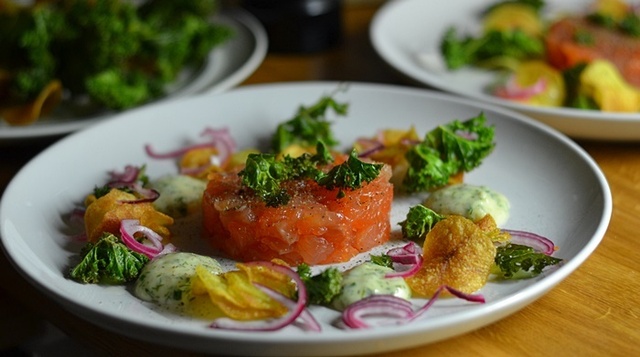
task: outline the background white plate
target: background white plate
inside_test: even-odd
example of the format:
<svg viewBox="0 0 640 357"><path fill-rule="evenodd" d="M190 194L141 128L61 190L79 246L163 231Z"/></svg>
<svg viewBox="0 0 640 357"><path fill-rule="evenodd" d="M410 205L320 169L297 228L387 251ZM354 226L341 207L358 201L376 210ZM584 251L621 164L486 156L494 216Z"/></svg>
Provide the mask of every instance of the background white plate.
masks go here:
<svg viewBox="0 0 640 357"><path fill-rule="evenodd" d="M409 128L412 124L422 134L439 124L475 116L483 111L496 129L496 149L481 167L465 176L468 183L490 186L506 195L512 203L511 217L506 227L537 232L552 239L560 248L556 255L567 260L560 268L535 279L508 283L489 283L481 290L488 302L482 305L452 299L438 301L424 319L408 325L365 330L340 330L330 325L338 313L316 306L312 310L323 324L322 333L305 333L292 326L274 333L249 333L209 330L203 322L164 313L137 299L125 288L78 284L64 277L71 259L78 254L81 244L70 239L65 217L94 187L107 179L107 171L122 168L127 164L147 164L148 175L154 177L177 170L172 160L157 161L146 157L143 146L150 142L160 151L174 149L197 138L203 128L228 126L240 147L255 146L269 138L277 124L291 117L300 105L309 105L338 88L339 82L298 83L246 86L213 96L205 95L146 106L66 137L40 154L24 167L9 185L0 204L1 244L10 259L29 281L74 313L96 324L141 339L197 351L223 354L273 356L331 356L376 353L419 345L461 334L491 323L518 310L550 290L585 261L602 239L611 215L611 196L605 177L590 157L569 139L546 126L504 109L421 89L382 85L352 83L347 91L338 93L335 99L350 103L348 118L336 118L334 131L346 148L358 136L371 136L381 128ZM415 199L395 201L391 219L394 235L399 233L399 222Z"/></svg>
<svg viewBox="0 0 640 357"><path fill-rule="evenodd" d="M161 101L179 98L205 91L213 93L223 92L235 86L252 74L262 62L267 53L268 43L266 32L263 27L255 17L248 12L240 9L229 9L223 11L213 19L216 23L228 26L234 31L234 37L227 42L215 48L210 54L202 68L180 80L180 85L167 96L157 100ZM62 135L84 128L114 115L113 113L89 117L68 117L60 110L51 117L40 120L29 126L10 126L0 119L0 143L13 143L29 139L43 138Z"/></svg>
<svg viewBox="0 0 640 357"><path fill-rule="evenodd" d="M465 68L453 72L428 70L418 59L418 53L427 53L440 54L439 45L444 32L451 26L456 27L460 34L467 33L476 35L479 28L478 14L495 0L396 0L389 2L378 11L373 20L370 29L370 35L374 48L385 61L401 73L416 82L442 90L494 104L498 104L521 112L542 121L575 138L625 141L640 140L640 113L608 113L567 108L538 107L521 104L495 97L485 92L487 86L495 81L495 76L491 72L479 69ZM592 0L547 0L545 10L549 16L567 11L583 12Z"/></svg>

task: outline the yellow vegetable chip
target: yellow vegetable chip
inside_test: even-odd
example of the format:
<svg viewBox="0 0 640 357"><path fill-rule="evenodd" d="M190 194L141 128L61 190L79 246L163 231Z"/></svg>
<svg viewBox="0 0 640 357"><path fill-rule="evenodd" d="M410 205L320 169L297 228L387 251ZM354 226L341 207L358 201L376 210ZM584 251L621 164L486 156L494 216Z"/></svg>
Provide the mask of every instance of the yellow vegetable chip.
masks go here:
<svg viewBox="0 0 640 357"><path fill-rule="evenodd" d="M218 309L231 318L238 320L251 320L280 317L288 311L286 307L270 297L254 285L250 275L266 285L270 279L265 277L270 274L244 267L239 270L231 271L217 275L210 272L199 265L196 269L196 274L192 280L192 294L196 297L207 294L212 304L212 311Z"/></svg>
<svg viewBox="0 0 640 357"><path fill-rule="evenodd" d="M423 248L424 263L419 272L405 280L416 295L427 297L432 296L441 286L445 285L466 293L472 293L483 287L486 283L495 258L496 250L489 233L485 231L468 219L462 216L452 215L434 225L433 229L426 236Z"/></svg>

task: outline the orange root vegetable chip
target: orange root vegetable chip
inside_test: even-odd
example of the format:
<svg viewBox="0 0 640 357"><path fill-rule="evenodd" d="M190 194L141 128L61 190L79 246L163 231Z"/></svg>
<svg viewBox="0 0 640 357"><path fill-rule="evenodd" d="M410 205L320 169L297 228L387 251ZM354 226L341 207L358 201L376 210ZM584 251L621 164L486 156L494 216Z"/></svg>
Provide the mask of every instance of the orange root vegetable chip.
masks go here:
<svg viewBox="0 0 640 357"><path fill-rule="evenodd" d="M472 221L464 217L452 215L437 223L426 236L423 251L424 262L420 271L406 280L411 289L418 295L427 297L432 296L440 286L446 285L466 293L472 293L483 287L486 283L496 254L496 249L491 239L491 235L482 229Z"/></svg>
<svg viewBox="0 0 640 357"><path fill-rule="evenodd" d="M148 202L138 203L126 203L126 201L133 201L137 199L135 195L116 189L112 189L109 193L97 199L93 196L90 196L85 203L87 207L84 217L85 223L85 229L88 241L95 242L102 236L103 232L108 232L119 236L120 222L124 219L136 219L140 221L140 224L149 228L160 235L167 241L170 237L170 232L167 226L173 225L173 218L156 210L152 204Z"/></svg>
<svg viewBox="0 0 640 357"><path fill-rule="evenodd" d="M380 145L384 146L381 150L373 152L368 157L373 160L378 162L382 162L390 165L393 172L391 182L395 184L401 184L409 165L405 157L406 152L417 142L421 140L413 125L409 130L386 129L381 131L375 137L365 141L358 141L354 144L354 148L360 153L368 151L371 145Z"/></svg>

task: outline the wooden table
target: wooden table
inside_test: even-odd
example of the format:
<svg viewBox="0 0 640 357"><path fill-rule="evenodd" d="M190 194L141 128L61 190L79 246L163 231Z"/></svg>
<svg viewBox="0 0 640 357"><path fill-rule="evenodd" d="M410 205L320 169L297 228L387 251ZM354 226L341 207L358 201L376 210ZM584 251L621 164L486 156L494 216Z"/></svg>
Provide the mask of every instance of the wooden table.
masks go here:
<svg viewBox="0 0 640 357"><path fill-rule="evenodd" d="M377 356L467 355L472 354L485 356L524 355L626 356L640 351L640 215L640 143L577 142L595 159L604 172L611 186L614 208L610 226L601 244L587 261L574 273L543 297L511 316L491 325L455 338L408 350L381 354ZM398 75L380 59L371 47L368 36L368 25L378 6L364 3L359 5L351 5L345 9L344 41L337 48L309 55L269 55L260 67L243 85L281 81L318 80L339 80L377 82L410 85L408 81ZM70 314L61 306L53 302L26 282L2 255L0 264L0 350L12 340L18 340L28 335L42 318L50 321L70 336L80 341L97 354L128 355L178 354L182 351L158 347L107 331ZM4 190L13 175L29 160L47 146L43 143L19 147L0 147L0 190Z"/></svg>

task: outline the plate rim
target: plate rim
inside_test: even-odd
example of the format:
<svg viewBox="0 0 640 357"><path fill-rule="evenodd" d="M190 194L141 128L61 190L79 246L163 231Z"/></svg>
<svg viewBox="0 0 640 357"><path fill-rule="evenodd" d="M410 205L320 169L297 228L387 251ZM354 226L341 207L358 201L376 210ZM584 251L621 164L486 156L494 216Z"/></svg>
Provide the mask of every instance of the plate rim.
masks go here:
<svg viewBox="0 0 640 357"><path fill-rule="evenodd" d="M426 89L414 88L396 85L358 82L349 82L351 86L378 91L392 91L398 93L411 93L492 110L509 116L526 125L531 126L560 141L583 158L591 171L601 184L601 191L604 206L598 228L585 246L583 246L575 257L548 277L490 305L490 308L474 310L474 314L489 316L494 312L507 313L502 316L497 316L495 321L522 308L544 294L567 277L588 258L601 242L610 222L612 210L612 202L610 188L605 176L593 158L582 148L563 134L545 125L516 112L497 106ZM5 216L9 215L5 197L10 195L33 166L39 165L39 160L46 160L48 155L53 155L58 148L73 144L77 137L85 136L84 130L64 138L39 154L26 164L10 182L0 202L0 223L2 223L0 238L2 249L14 267L31 283L49 296L53 294L56 301L63 302L67 299L28 274L21 262L16 262L13 257L7 250L5 234L7 229ZM235 95L244 95L240 93L259 89L267 90L277 87L320 86L324 88L336 88L339 83L327 81L316 81L314 82L302 82L259 84L243 86L216 96ZM205 335L205 331L194 337L192 329L183 333L187 338L205 338L210 344L224 340L241 340L245 343L246 333L239 334L220 331L215 336ZM113 312L98 311L87 305L79 305L80 309L109 319L120 320L121 316ZM369 331L363 332L354 332L349 336L367 340L379 335L389 336L389 332ZM310 334L296 344L315 343L327 343L328 339ZM263 335L250 343L267 344L282 343L281 339ZM104 121L86 130L87 131L99 131L102 126L111 125L114 121ZM159 326L143 322L138 322L137 328L146 328L157 330ZM400 327L391 333L399 337L406 336L402 334L407 328ZM149 111L158 110L149 107L140 107L134 111ZM117 116L125 118L136 114L131 111ZM102 327L118 332L116 328L98 323ZM158 107L174 104L169 102L153 104ZM186 98L185 101L203 100L200 97ZM163 326L164 332L176 333L175 331ZM521 306L517 304L524 300L530 300ZM536 294L527 293L531 290L539 290ZM349 343L345 339L334 342ZM72 312L78 313L73 307ZM375 352L385 352L380 349Z"/></svg>

